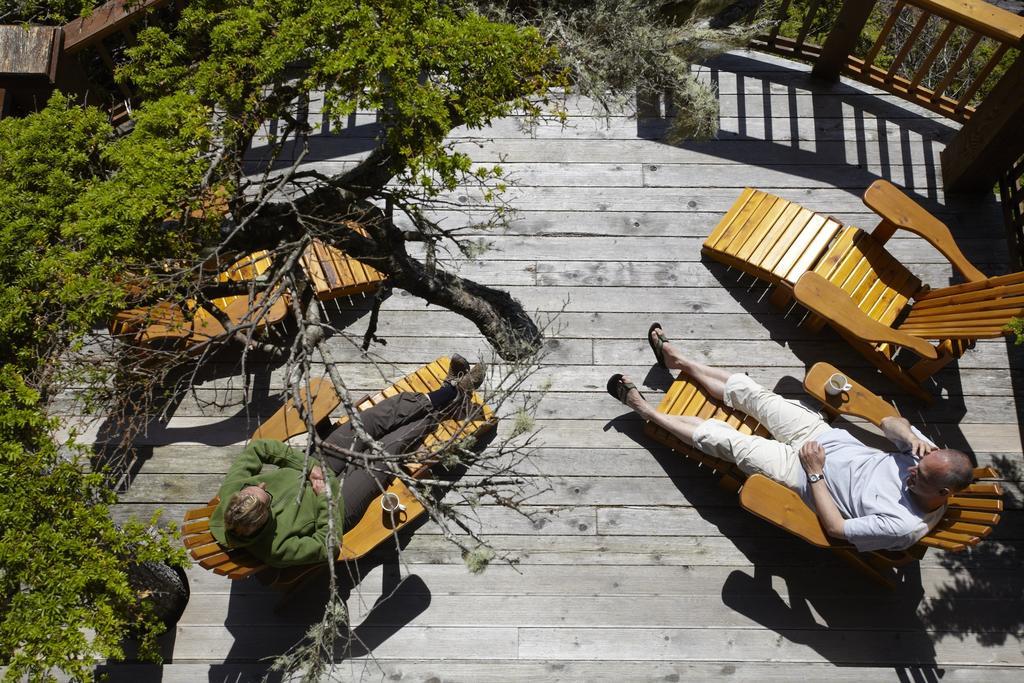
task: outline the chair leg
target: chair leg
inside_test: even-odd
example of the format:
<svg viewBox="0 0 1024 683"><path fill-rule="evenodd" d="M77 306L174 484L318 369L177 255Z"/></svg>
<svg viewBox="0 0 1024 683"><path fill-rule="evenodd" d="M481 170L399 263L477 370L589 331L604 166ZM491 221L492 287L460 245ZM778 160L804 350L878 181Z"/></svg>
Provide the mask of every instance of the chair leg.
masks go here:
<svg viewBox="0 0 1024 683"><path fill-rule="evenodd" d="M939 358L935 360L925 359L921 359L910 368L909 372L910 376L919 382L933 375L954 360L960 357L966 349L964 345L956 344L951 340L947 339L942 341L938 346Z"/></svg>
<svg viewBox="0 0 1024 683"><path fill-rule="evenodd" d="M789 307L793 300L792 290L784 286L781 285L774 288L771 293L769 299L772 306L779 310L783 310Z"/></svg>
<svg viewBox="0 0 1024 683"><path fill-rule="evenodd" d="M929 404L933 401L933 396L928 392L902 368L883 354L876 351L873 345L841 334L854 348L873 364L887 377L902 387L912 395Z"/></svg>
<svg viewBox="0 0 1024 683"><path fill-rule="evenodd" d="M821 331L826 326L826 320L820 316L813 313L808 313L803 323L804 326L810 331L816 333Z"/></svg>

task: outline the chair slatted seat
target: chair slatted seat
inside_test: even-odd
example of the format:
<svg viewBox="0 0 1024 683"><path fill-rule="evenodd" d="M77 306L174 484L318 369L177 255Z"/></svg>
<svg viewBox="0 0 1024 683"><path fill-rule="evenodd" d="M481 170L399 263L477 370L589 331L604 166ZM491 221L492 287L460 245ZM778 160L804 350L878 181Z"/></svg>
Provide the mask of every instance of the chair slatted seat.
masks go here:
<svg viewBox="0 0 1024 683"><path fill-rule="evenodd" d="M279 588L290 587L310 573L319 569L320 565L275 569L258 560L243 549L229 549L216 542L209 530L209 519L220 501L216 496L205 506L187 511L181 529L184 544L199 565L229 579L241 579L254 576ZM397 494L407 509L398 520L384 514L380 504L381 494L370 503L367 512L355 526L344 531L341 550L336 560L347 561L360 559L424 514L427 510L401 479L395 479L386 491ZM464 415L440 422L436 430L424 440L423 448L434 453L454 440L481 436L497 424L493 409L484 403L480 394L474 393ZM450 358L442 357L412 372L376 394L356 401L356 409L362 411L400 392L428 392L439 388L448 372ZM307 423L294 401L290 400L255 430L252 438L271 438L283 441L307 431ZM329 378L310 381L309 392L301 391L298 400L302 405L311 407L310 422L314 427L322 423L341 402ZM404 464L411 477L425 477L436 460L428 459ZM335 424L342 424L350 418L344 416Z"/></svg>
<svg viewBox="0 0 1024 683"><path fill-rule="evenodd" d="M916 544L907 550L860 553L851 544L827 537L816 515L794 491L760 474L748 477L732 464L702 453L649 422L644 431L656 440L720 476L720 484L727 490L739 493L741 507L816 546L830 549L874 580L888 587L893 587L892 569L921 558L929 547L956 552L975 545L988 536L999 521L1003 507L1001 485L981 479L998 479L1000 474L992 468L978 468L974 470L975 483L949 499L945 513L937 525ZM728 407L711 397L687 374L681 372L659 405L658 411L669 415L691 415L724 420L744 433L772 438L765 428L749 416ZM826 395L824 391L825 380L837 370L827 363L818 363L808 371L804 384L808 393L820 401L829 417L845 414L862 417L877 425L887 416L899 414L895 408L854 381L852 390L838 397Z"/></svg>
<svg viewBox="0 0 1024 683"><path fill-rule="evenodd" d="M702 251L716 259L776 285L784 283L794 284L801 274L813 266L842 226L835 219L807 210L794 203L758 190L746 188L704 243Z"/></svg>
<svg viewBox="0 0 1024 683"><path fill-rule="evenodd" d="M871 233L830 220L819 225L818 215L791 202L747 187L703 244L704 253L728 265L755 276L778 288L771 301L787 305L794 299L812 312L806 322L814 329L827 323L887 376L913 395L930 402L931 395L920 383L969 350L977 339L1004 335L1008 321L1024 313L1024 272L987 279L960 251L947 227L887 181L877 180L864 192L864 203L883 219ZM884 248L886 243L898 228L925 238L968 281L964 284L931 290ZM894 357L902 348L920 356L911 364L901 363Z"/></svg>
<svg viewBox="0 0 1024 683"><path fill-rule="evenodd" d="M844 227L812 270L848 294L860 309L875 320L888 325L895 321L909 300L921 290L922 283L867 233L855 227Z"/></svg>
<svg viewBox="0 0 1024 683"><path fill-rule="evenodd" d="M194 299L187 299L183 306L169 301L161 301L149 306L133 308L115 314L109 325L110 335L127 340L138 346L165 343L179 344L188 348L227 334L227 330L219 318ZM252 299L247 295L232 295L213 298L209 303L234 325L252 323L257 331L282 321L288 313L288 304L284 297L279 297L264 311L265 294L257 293ZM241 257L215 276L216 281L221 283L250 281L257 278L270 269L273 263L268 251L262 250Z"/></svg>
<svg viewBox="0 0 1024 683"><path fill-rule="evenodd" d="M729 424L741 432L771 438L768 432L764 427L748 416L711 397L686 373L681 372L669 388L658 407L658 411L668 415L700 417L704 419L717 419ZM746 476L736 465L705 454L688 446L667 431L649 421L645 426L645 432L657 441L685 455L696 462L699 466L717 476L719 485L731 492L737 492Z"/></svg>
<svg viewBox="0 0 1024 683"><path fill-rule="evenodd" d="M372 267L348 255L342 250L327 244L318 239L314 239L300 257L300 262L306 273L315 295L320 300L327 300L376 291L387 279L384 274ZM357 222L346 222L347 227L366 237L368 233Z"/></svg>

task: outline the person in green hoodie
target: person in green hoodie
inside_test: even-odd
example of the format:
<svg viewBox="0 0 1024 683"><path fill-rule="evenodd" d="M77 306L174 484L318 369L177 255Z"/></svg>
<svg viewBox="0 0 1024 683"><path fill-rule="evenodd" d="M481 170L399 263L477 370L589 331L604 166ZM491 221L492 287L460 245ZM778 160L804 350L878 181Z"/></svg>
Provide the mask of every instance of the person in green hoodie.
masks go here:
<svg viewBox="0 0 1024 683"><path fill-rule="evenodd" d="M324 468L314 464L303 478L305 455L277 440L253 440L232 464L219 491L220 502L210 518L210 530L216 541L230 548L243 548L272 567L286 567L323 562L336 553L327 546L330 513L325 488L330 485L335 504L334 525L339 534L359 521L374 498L389 485L395 476L384 469L368 469L350 455L365 451L370 443L359 439L350 421L334 430L324 441ZM448 377L439 389L428 394L408 392L393 396L359 414L367 436L379 442L387 453L398 455L411 453L461 401L455 399L470 393L482 384L486 367L479 363L471 369L465 358L453 353ZM277 469L264 471L265 464Z"/></svg>

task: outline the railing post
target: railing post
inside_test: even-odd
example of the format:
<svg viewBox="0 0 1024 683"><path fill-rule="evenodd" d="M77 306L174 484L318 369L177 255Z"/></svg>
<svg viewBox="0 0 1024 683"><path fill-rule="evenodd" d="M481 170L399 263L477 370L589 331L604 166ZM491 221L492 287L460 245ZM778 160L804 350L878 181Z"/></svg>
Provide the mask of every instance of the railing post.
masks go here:
<svg viewBox="0 0 1024 683"><path fill-rule="evenodd" d="M819 78L833 81L837 80L854 46L876 3L876 0L846 0L837 19L823 45L821 54L812 70L812 75Z"/></svg>
<svg viewBox="0 0 1024 683"><path fill-rule="evenodd" d="M1024 61L1024 57L1019 57L986 97L971 117L940 155L945 192L977 192L990 191L1002 173L1024 154Z"/></svg>

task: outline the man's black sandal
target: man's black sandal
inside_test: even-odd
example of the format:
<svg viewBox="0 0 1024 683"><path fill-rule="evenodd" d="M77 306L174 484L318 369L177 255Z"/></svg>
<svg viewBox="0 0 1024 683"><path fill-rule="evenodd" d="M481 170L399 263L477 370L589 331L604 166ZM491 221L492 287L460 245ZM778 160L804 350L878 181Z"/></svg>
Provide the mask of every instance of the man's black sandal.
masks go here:
<svg viewBox="0 0 1024 683"><path fill-rule="evenodd" d="M607 390L610 395L620 401L621 403L626 404L626 398L631 390L635 389L640 393L636 386L633 382L624 381L622 373L617 373L610 378L607 384ZM641 398L645 398L641 392Z"/></svg>
<svg viewBox="0 0 1024 683"><path fill-rule="evenodd" d="M656 359L658 367L666 368L663 352L663 345L671 341L661 333L661 326L659 322L653 322L648 331L647 338L648 342L651 347ZM658 331L652 339L652 333L656 330Z"/></svg>

